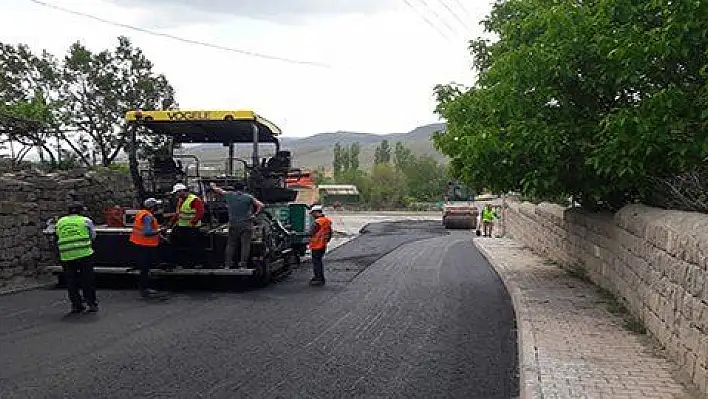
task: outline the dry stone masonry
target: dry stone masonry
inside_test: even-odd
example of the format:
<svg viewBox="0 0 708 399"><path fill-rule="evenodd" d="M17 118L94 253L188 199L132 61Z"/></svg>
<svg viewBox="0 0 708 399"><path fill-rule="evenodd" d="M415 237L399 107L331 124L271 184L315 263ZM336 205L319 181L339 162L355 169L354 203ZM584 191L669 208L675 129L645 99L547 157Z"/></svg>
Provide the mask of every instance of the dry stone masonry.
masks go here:
<svg viewBox="0 0 708 399"><path fill-rule="evenodd" d="M671 211L637 205L627 206L615 214L588 214L576 209L568 209L549 204L511 203L506 215L508 233L540 254L566 266L583 270L594 283L614 293L666 349L667 354L679 365L685 376L690 378L705 394L708 390L708 215L689 212Z"/></svg>
<svg viewBox="0 0 708 399"><path fill-rule="evenodd" d="M104 222L104 210L116 205L134 207L134 196L131 181L125 173L108 169L87 170L83 169L49 174L29 169L0 174L0 184L3 188L0 194L0 287L10 284L14 279L40 276L44 273L42 268L54 260L55 243L42 235L47 220L64 215L68 204L72 199L83 201L89 209L90 216L98 223Z"/></svg>

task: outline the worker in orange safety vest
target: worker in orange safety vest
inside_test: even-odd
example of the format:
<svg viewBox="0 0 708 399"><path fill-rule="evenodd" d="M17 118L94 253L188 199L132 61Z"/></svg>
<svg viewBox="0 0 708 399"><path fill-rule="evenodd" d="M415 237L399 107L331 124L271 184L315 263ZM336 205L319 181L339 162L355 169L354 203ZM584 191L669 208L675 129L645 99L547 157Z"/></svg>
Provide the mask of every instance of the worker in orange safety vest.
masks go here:
<svg viewBox="0 0 708 399"><path fill-rule="evenodd" d="M313 205L310 212L315 222L311 225L310 238L310 247L312 255L313 271L314 276L310 282L311 285L321 286L325 284L323 258L326 252L327 246L332 237L332 221L324 215L322 205Z"/></svg>
<svg viewBox="0 0 708 399"><path fill-rule="evenodd" d="M140 270L139 285L140 294L145 298L149 298L159 296L158 292L149 287L149 279L150 269L155 267L158 262L158 249L160 241L160 227L153 213L154 210L160 202L154 198L148 198L143 202L144 208L137 212L131 234L129 240L135 247L136 258L135 260Z"/></svg>

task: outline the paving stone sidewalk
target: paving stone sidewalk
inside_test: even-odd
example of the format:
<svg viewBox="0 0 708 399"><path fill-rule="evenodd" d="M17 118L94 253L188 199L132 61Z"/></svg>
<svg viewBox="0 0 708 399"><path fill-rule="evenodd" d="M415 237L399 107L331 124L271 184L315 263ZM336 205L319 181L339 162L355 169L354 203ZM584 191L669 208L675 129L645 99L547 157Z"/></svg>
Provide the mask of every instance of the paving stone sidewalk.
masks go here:
<svg viewBox="0 0 708 399"><path fill-rule="evenodd" d="M627 329L623 318L608 311L608 298L602 295L595 286L570 276L566 271L534 254L516 241L506 238L473 238L476 245L502 278L514 302L518 328L522 398L696 398L700 396L690 392L676 380L674 364L658 355L646 336L634 333Z"/></svg>

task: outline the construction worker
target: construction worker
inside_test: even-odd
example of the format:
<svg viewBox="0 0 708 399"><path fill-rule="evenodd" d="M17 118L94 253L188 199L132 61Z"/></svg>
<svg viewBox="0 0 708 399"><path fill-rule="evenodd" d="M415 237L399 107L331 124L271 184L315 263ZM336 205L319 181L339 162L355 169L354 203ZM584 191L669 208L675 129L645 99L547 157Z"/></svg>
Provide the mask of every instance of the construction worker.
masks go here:
<svg viewBox="0 0 708 399"><path fill-rule="evenodd" d="M68 296L71 303L71 313L75 314L83 312L87 308L84 304L88 305L88 312L98 312L98 304L96 295L93 259L94 252L92 246L96 236L94 225L91 219L82 215L84 208L83 204L76 202L70 205L68 209L68 215L60 218L57 223L56 228L57 242L59 253L68 290ZM79 291L81 289L83 298Z"/></svg>
<svg viewBox="0 0 708 399"><path fill-rule="evenodd" d="M139 286L139 291L144 298L149 298L157 296L158 292L149 287L149 277L150 269L155 267L158 261L160 236L159 224L153 213L154 209L160 202L154 198L147 198L143 204L143 209L136 214L135 220L129 240L135 247L136 255L136 263L140 269Z"/></svg>
<svg viewBox="0 0 708 399"><path fill-rule="evenodd" d="M310 213L314 219L310 232L310 247L312 255L313 271L313 277L309 285L321 286L325 284L323 258L326 252L327 245L330 241L332 237L332 223L330 219L324 215L322 205L312 205Z"/></svg>
<svg viewBox="0 0 708 399"><path fill-rule="evenodd" d="M218 194L224 197L227 203L229 211L229 230L225 254L225 268L228 269L232 266L234 251L238 242L240 247L238 268L246 268L250 255L251 239L253 234L254 222L256 215L261 212L264 207L263 203L254 197L242 191L242 187L237 187L237 191L228 191L218 187L215 183L211 183L210 188Z"/></svg>
<svg viewBox="0 0 708 399"><path fill-rule="evenodd" d="M492 237L492 233L495 216L495 211L491 208L490 204L485 204L484 208L483 208L481 217L483 226L483 237Z"/></svg>
<svg viewBox="0 0 708 399"><path fill-rule="evenodd" d="M173 186L172 194L176 195L178 199L176 210L171 220L171 224L173 227L170 237L170 241L178 248L183 250L186 263L192 268L201 263L202 256L201 235L199 228L201 227L201 220L204 214L204 201L194 194L188 191L188 189L183 183L178 183Z"/></svg>

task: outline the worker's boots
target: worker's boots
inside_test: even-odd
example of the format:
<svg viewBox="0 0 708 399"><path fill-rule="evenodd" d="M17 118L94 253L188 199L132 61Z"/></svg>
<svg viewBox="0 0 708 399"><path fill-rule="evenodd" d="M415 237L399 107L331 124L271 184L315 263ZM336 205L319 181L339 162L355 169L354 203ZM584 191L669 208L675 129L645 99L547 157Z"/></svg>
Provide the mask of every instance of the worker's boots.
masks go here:
<svg viewBox="0 0 708 399"><path fill-rule="evenodd" d="M312 286L322 286L325 284L324 280L313 278L310 282L309 284Z"/></svg>
<svg viewBox="0 0 708 399"><path fill-rule="evenodd" d="M80 305L72 305L72 307L70 313L73 314L78 314L83 313L86 309L86 307L82 304L78 304Z"/></svg>

